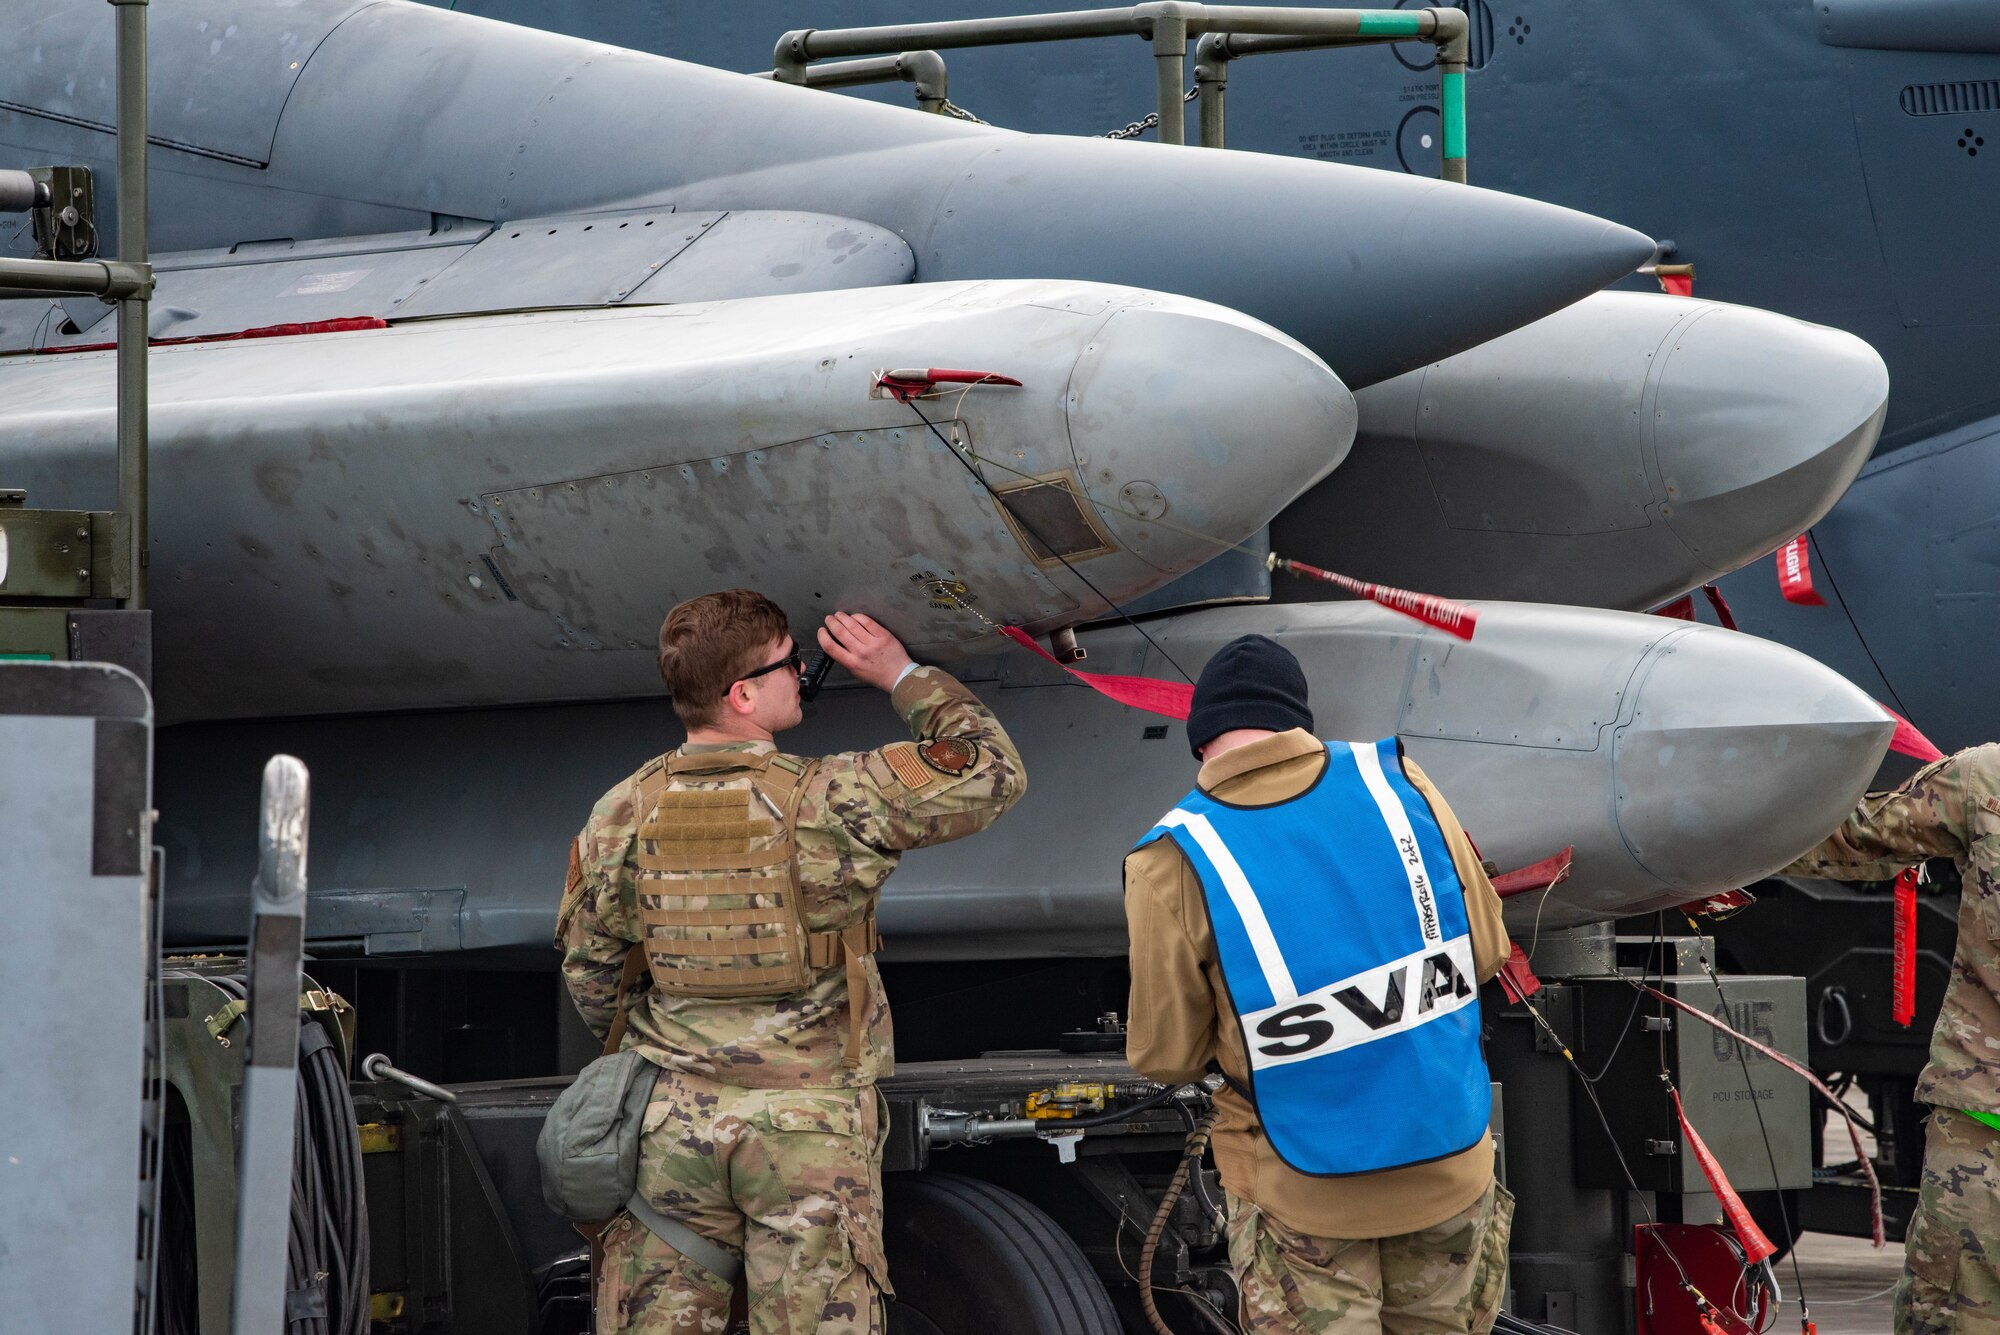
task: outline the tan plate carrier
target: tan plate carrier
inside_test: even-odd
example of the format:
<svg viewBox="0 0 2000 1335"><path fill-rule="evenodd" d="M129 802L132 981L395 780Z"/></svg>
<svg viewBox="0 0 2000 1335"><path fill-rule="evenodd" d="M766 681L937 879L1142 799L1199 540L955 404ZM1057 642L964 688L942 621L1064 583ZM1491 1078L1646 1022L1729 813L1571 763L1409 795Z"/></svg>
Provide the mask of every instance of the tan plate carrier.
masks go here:
<svg viewBox="0 0 2000 1335"><path fill-rule="evenodd" d="M637 902L652 985L664 994L710 998L780 998L802 991L844 965L850 1018L844 1063L856 1067L869 1006L865 959L881 945L872 903L859 921L837 931L808 930L801 891L796 827L800 801L818 762L777 754L724 751L686 755L675 753L638 779L636 810L645 813L637 838Z"/></svg>

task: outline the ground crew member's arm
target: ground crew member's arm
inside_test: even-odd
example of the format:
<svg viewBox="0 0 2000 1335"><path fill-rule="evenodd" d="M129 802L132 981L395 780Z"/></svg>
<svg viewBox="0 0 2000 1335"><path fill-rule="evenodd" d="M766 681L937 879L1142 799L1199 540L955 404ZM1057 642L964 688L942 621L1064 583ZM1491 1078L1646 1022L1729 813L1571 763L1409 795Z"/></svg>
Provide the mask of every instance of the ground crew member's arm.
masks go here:
<svg viewBox="0 0 2000 1335"><path fill-rule="evenodd" d="M1217 1005L1185 917L1199 891L1192 869L1170 838L1161 838L1130 854L1124 864L1125 904L1128 924L1131 983L1127 1012L1126 1052L1129 1063L1146 1078L1174 1086L1200 1079L1216 1055Z"/></svg>
<svg viewBox="0 0 2000 1335"><path fill-rule="evenodd" d="M1854 812L1828 838L1777 874L1847 880L1888 880L1913 863L1932 856L1962 858L1967 854L1980 814L1981 799L1993 804L1988 811L2000 812L2000 747L1986 746L1964 751L1929 765L1897 790L1865 794ZM2000 822L2000 814L1988 814L1985 819Z"/></svg>
<svg viewBox="0 0 2000 1335"><path fill-rule="evenodd" d="M1494 978L1511 953L1511 944L1504 926L1500 901L1472 844L1448 803L1417 764L1406 756L1403 762L1406 775L1431 807L1452 857L1457 876L1463 888L1478 981L1482 983Z"/></svg>
<svg viewBox="0 0 2000 1335"><path fill-rule="evenodd" d="M856 837L879 851L901 851L958 839L985 829L1026 792L1025 770L1019 752L995 715L967 688L939 667L913 667L900 642L866 617L835 613L820 634L820 645L859 678L890 692L891 703L909 727L913 740L870 751L827 758L821 772L829 808Z"/></svg>
<svg viewBox="0 0 2000 1335"><path fill-rule="evenodd" d="M640 937L635 890L625 869L626 852L635 827L629 791L603 798L571 848L569 872L558 916L555 944L563 953L562 973L573 1001L587 1026L601 1040L608 1032L618 1007L618 983L627 952Z"/></svg>

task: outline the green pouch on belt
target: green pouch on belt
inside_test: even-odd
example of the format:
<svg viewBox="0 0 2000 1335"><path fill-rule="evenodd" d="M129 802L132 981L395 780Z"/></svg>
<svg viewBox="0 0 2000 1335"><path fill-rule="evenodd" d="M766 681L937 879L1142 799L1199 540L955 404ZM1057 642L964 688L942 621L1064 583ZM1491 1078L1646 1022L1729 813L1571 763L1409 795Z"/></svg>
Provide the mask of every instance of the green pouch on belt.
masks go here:
<svg viewBox="0 0 2000 1335"><path fill-rule="evenodd" d="M553 1105L536 1142L545 1202L553 1211L572 1221L606 1221L625 1207L637 1184L639 1146L645 1114L660 1068L633 1050L602 1056L588 1065Z"/></svg>

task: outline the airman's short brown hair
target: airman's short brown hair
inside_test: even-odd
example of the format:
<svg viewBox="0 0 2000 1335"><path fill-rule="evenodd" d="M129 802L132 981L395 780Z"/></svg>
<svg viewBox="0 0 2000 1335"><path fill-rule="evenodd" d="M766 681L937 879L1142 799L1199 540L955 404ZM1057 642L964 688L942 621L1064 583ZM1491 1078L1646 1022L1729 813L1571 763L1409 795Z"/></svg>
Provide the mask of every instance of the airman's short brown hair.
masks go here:
<svg viewBox="0 0 2000 1335"><path fill-rule="evenodd" d="M658 666L679 720L690 729L712 724L721 703L735 681L763 666L762 658L772 641L789 635L787 616L775 603L754 590L738 588L703 595L678 604L666 615L659 633Z"/></svg>

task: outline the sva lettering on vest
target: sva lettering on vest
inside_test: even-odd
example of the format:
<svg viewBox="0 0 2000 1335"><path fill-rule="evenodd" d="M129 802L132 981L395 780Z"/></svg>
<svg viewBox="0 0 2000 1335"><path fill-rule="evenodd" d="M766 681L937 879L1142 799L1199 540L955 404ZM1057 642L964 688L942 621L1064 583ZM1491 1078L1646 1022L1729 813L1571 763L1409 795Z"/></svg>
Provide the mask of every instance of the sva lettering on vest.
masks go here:
<svg viewBox="0 0 2000 1335"><path fill-rule="evenodd" d="M1277 1065L1343 1049L1408 1030L1452 1012L1474 999L1470 939L1462 936L1435 948L1339 982L1245 1019L1258 1041L1250 1057L1255 1068ZM1419 980L1413 994L1407 985L1414 969Z"/></svg>
<svg viewBox="0 0 2000 1335"><path fill-rule="evenodd" d="M1164 816L1147 838L1170 837L1199 876L1234 1019L1240 1024L1249 1061L1249 1095L1274 1151L1297 1172L1332 1177L1377 1171L1456 1154L1477 1143L1490 1122L1490 1085L1482 1054L1470 924L1446 829L1407 773L1395 738L1371 742L1329 742L1321 781L1293 799L1267 807L1235 808L1196 788ZM1426 1110L1420 1119L1381 1116L1418 1090Z"/></svg>

